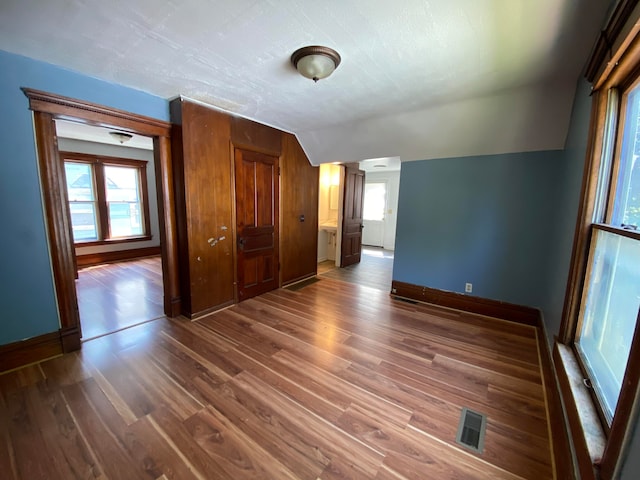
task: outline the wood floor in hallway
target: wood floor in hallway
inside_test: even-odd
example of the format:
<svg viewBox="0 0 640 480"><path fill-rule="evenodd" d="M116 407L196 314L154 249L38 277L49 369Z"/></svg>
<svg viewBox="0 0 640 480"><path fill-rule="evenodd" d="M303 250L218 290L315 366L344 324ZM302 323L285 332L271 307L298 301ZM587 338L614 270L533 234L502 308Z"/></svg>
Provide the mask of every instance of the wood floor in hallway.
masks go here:
<svg viewBox="0 0 640 480"><path fill-rule="evenodd" d="M552 464L547 415L535 328L393 299L387 293L369 287L323 278L297 291L279 289L195 321L161 319L85 342L81 351L0 375L0 471L4 480L71 479L381 479L552 479ZM462 406L488 415L484 452L478 455L454 442Z"/></svg>
<svg viewBox="0 0 640 480"><path fill-rule="evenodd" d="M381 248L362 246L361 263L342 268L337 268L329 262L323 262L318 265L318 274L325 278L331 278L342 281L371 287L389 293L391 289L394 252L390 250L385 250Z"/></svg>

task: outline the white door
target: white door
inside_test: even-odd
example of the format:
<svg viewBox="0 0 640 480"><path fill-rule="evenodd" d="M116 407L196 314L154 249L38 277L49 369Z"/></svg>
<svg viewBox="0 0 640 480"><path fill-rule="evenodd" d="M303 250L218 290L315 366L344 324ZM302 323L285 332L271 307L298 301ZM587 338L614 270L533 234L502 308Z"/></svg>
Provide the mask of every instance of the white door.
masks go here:
<svg viewBox="0 0 640 480"><path fill-rule="evenodd" d="M363 224L364 226L362 238L362 243L365 245L382 247L384 243L384 217L386 208L387 186L386 182L373 182L365 184L363 216Z"/></svg>

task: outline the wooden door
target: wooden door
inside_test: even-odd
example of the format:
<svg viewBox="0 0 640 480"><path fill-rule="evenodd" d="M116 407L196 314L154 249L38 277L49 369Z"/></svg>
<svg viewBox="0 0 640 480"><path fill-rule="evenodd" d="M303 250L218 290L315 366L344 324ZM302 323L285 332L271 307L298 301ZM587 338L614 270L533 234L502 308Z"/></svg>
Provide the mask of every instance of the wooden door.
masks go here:
<svg viewBox="0 0 640 480"><path fill-rule="evenodd" d="M341 246L341 267L345 267L360 262L362 240L363 218L363 204L365 177L365 172L354 167L347 166L345 172L343 212L342 237Z"/></svg>
<svg viewBox="0 0 640 480"><path fill-rule="evenodd" d="M237 280L238 302L274 289L278 288L279 253L278 249L279 241L278 237L279 173L278 157L236 148L235 153L237 262Z"/></svg>

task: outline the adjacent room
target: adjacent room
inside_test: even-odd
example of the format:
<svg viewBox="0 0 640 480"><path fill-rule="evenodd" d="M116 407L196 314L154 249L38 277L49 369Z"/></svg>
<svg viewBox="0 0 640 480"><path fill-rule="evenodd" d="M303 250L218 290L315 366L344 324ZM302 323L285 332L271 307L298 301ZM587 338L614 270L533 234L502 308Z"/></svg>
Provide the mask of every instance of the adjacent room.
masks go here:
<svg viewBox="0 0 640 480"><path fill-rule="evenodd" d="M103 2L5 0L0 5L0 87L3 159L0 163L0 267L0 471L5 479L390 479L634 480L640 477L640 161L640 3L636 0L407 0L402 2L270 0L152 2L139 0Z"/></svg>
<svg viewBox="0 0 640 480"><path fill-rule="evenodd" d="M152 139L140 136L135 136L106 128L59 120L56 125L59 152L65 168L66 187L77 271L75 284L83 339L87 340L159 318L163 316L163 285L155 175Z"/></svg>

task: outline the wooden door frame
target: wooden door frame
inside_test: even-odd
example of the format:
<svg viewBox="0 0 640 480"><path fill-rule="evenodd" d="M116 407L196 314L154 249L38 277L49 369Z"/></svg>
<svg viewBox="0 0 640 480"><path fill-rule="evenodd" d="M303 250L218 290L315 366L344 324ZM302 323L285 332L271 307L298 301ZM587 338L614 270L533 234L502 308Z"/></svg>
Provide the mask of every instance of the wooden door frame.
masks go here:
<svg viewBox="0 0 640 480"><path fill-rule="evenodd" d="M21 88L29 100L29 107L33 112L35 137L47 231L60 324L60 344L64 352L76 350L81 347L81 330L75 285L74 245L69 217L67 213L67 196L62 165L59 160L54 119L62 119L101 127L112 128L153 138L163 275L164 307L165 316L176 317L180 311L180 295L178 279L177 242L173 176L170 143L171 123L117 109L27 88Z"/></svg>

